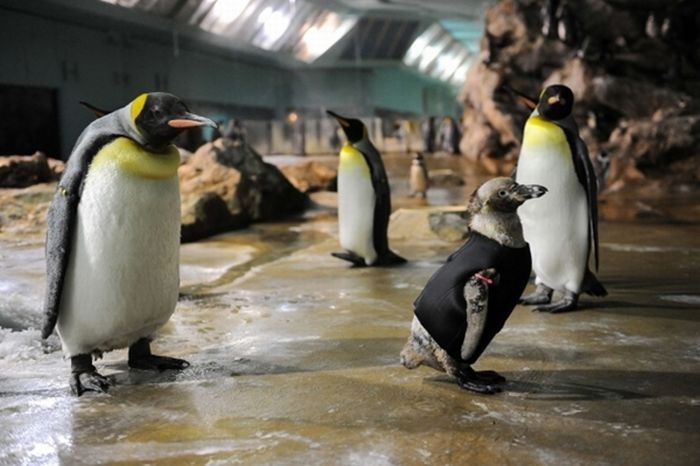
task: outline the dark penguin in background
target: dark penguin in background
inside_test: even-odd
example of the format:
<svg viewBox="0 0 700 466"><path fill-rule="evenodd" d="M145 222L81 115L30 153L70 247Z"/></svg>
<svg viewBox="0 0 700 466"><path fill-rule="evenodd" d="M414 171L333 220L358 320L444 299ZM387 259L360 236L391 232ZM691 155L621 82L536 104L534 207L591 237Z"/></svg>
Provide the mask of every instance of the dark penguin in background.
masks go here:
<svg viewBox="0 0 700 466"><path fill-rule="evenodd" d="M572 116L574 97L571 89L563 85L551 85L544 90L535 109L525 124L520 154L517 165L516 182L523 184L540 184L549 190L549 196L523 205L518 211L522 223L525 239L530 245L537 288L534 293L522 298L522 304L540 305L536 310L547 312L560 312L576 309L580 292L585 292L595 296L604 296L608 293L588 267L589 255L593 252L596 270L599 262L598 243L597 183L595 172L585 144L578 134L578 130ZM552 304L552 295L555 290L564 296Z"/></svg>
<svg viewBox="0 0 700 466"><path fill-rule="evenodd" d="M189 364L184 360L153 355L149 343L155 331L168 321L176 305L179 289L180 202L177 171L180 163L179 151L170 142L185 129L204 125L215 126L213 121L191 113L177 97L164 93L141 94L127 106L98 118L83 131L70 156L49 210L46 250L47 264L47 289L42 337L47 338L56 327L65 354L71 361L72 373L69 384L78 397L85 391L107 391L111 381L98 373L92 362L93 358L113 349L129 347L128 363L131 368L159 370L185 368Z"/></svg>
<svg viewBox="0 0 700 466"><path fill-rule="evenodd" d="M461 248L447 258L447 262L434 273L415 302L411 334L401 354L401 363L410 370L424 364L455 377L462 388L476 392L489 394L500 391L498 384L505 382L505 378L492 371L476 372L471 368L508 319L528 281L531 267L530 250L523 237L521 225L516 210L523 202L542 196L547 190L539 185L521 185L506 177L499 177L484 183L472 196L468 209L471 215L469 239Z"/></svg>
<svg viewBox="0 0 700 466"><path fill-rule="evenodd" d="M350 262L355 266L384 266L404 263L405 259L399 256L389 249L387 231L391 209L390 191L387 176L381 156L370 140L365 126L359 119L345 118L333 112L327 111L338 121L348 140L341 149L338 172L338 216L340 245L345 251L332 253L333 256Z"/></svg>

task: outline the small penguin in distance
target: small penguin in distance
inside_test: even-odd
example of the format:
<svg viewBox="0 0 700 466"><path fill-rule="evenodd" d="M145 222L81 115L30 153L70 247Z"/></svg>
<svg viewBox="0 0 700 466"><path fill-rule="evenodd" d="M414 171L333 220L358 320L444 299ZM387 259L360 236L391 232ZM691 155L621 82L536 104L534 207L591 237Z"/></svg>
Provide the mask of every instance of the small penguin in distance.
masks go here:
<svg viewBox="0 0 700 466"><path fill-rule="evenodd" d="M579 136L577 127L572 115L574 96L572 90L563 85L550 85L542 92L537 105L525 124L520 154L516 169L516 182L523 184L540 184L549 190L549 196L524 204L518 211L522 224L525 239L530 245L537 288L535 292L522 298L521 303L538 306L535 310L555 313L576 309L581 291L596 296L604 296L608 293L587 265L592 251L596 270L599 262L598 240L597 183L595 172L585 144ZM553 291L559 291L563 296L559 301L552 302Z"/></svg>
<svg viewBox="0 0 700 466"><path fill-rule="evenodd" d="M189 112L184 103L173 95L159 92L141 94L125 107L106 114L88 125L75 144L49 209L46 247L47 281L42 337L47 338L55 328L61 340L64 353L71 361L70 387L78 397L86 391L106 392L112 381L97 372L92 360L113 349L128 347L128 364L131 368L155 370L183 369L189 365L185 360L153 355L149 344L153 335L171 316L177 302L179 290L180 203L178 172L180 161L179 151L170 142L185 129L203 126L216 126L213 121Z"/></svg>
<svg viewBox="0 0 700 466"><path fill-rule="evenodd" d="M410 336L401 353L401 363L410 370L424 364L454 377L462 388L480 393L491 394L501 390L499 385L505 382L505 378L492 371L477 372L471 368L508 319L528 281L531 268L530 250L523 237L521 225L516 210L520 205L545 194L548 190L538 185L521 185L507 177L498 177L486 182L473 193L467 209L471 217L469 238L461 248L449 256L445 264L434 273L414 303L414 315Z"/></svg>
<svg viewBox="0 0 700 466"><path fill-rule="evenodd" d="M427 190L429 186L429 175L425 159L421 153L417 152L412 161L410 169L409 182L411 194L411 197L420 197L425 200L427 194Z"/></svg>
<svg viewBox="0 0 700 466"><path fill-rule="evenodd" d="M389 249L387 232L391 210L391 194L387 176L381 156L370 140L365 125L357 119L343 117L331 111L326 112L337 120L346 136L347 140L340 151L337 180L339 238L340 244L344 251L331 253L333 256L350 262L355 266L387 266L405 263L407 261Z"/></svg>

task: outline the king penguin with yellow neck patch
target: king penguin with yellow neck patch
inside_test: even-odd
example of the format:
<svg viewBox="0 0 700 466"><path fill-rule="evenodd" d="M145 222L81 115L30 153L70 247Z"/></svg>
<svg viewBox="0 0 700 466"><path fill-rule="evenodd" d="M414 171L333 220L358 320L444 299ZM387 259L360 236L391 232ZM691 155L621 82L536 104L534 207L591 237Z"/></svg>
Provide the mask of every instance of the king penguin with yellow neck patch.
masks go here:
<svg viewBox="0 0 700 466"><path fill-rule="evenodd" d="M179 289L180 201L177 171L180 163L179 152L170 142L184 129L203 126L217 127L213 121L191 113L178 97L165 93L148 93L139 96L127 106L105 115L91 123L80 136L71 154L48 213L47 255L47 289L42 337L47 338L56 327L65 355L71 359L72 372L70 382L73 392L79 396L85 391L105 392L111 384L109 379L99 374L91 359L114 349L129 347L128 363L131 368L155 370L183 369L189 365L185 360L152 355L150 345L153 334L168 321L176 305Z"/></svg>
<svg viewBox="0 0 700 466"><path fill-rule="evenodd" d="M348 140L341 149L338 173L338 216L340 245L345 251L332 253L333 256L350 262L355 266L387 266L403 263L407 261L389 249L387 231L391 209L390 190L386 173L381 156L370 140L365 126L359 119L345 118L333 112L327 112L338 121Z"/></svg>
<svg viewBox="0 0 700 466"><path fill-rule="evenodd" d="M572 310L577 307L579 295L582 291L595 296L604 296L608 293L590 269L588 263L592 249L596 270L599 262L598 242L597 185L596 176L585 144L579 136L577 127L572 115L574 96L572 90L563 85L552 85L547 87L542 93L535 109L526 122L516 175L516 181L521 184L537 184L546 187L549 192L547 196L524 204L518 211L522 224L524 237L530 246L537 287L535 292L521 299L522 304L541 305L535 310L554 313ZM558 291L562 296L560 300L552 302L553 291Z"/></svg>

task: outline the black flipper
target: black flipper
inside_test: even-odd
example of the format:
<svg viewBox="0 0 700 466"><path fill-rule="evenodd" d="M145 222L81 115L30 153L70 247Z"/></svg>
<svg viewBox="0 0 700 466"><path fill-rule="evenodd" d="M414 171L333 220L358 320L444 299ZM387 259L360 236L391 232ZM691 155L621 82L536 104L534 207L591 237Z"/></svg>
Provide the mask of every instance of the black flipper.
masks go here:
<svg viewBox="0 0 700 466"><path fill-rule="evenodd" d="M44 321L42 327L42 338L47 338L52 332L57 322L66 271L71 251L70 251L80 197L89 166L96 153L105 145L120 136L129 136L129 129L124 127L118 112L127 112L129 108L125 107L92 122L83 132L77 141L66 164L65 170L59 183L47 215L47 234L46 249L47 271L47 286L44 307Z"/></svg>
<svg viewBox="0 0 700 466"><path fill-rule="evenodd" d="M597 196L598 186L597 179L593 165L589 157L586 145L578 135L576 128L569 121L557 122L564 131L570 148L576 174L579 182L584 188L586 194L588 207L589 227L588 236L589 240L589 255L592 246L594 257L595 270L598 271L599 261L598 217Z"/></svg>
<svg viewBox="0 0 700 466"><path fill-rule="evenodd" d="M365 262L364 258L358 255L351 251L343 251L341 252L333 252L330 254L334 257L351 262L354 266L359 267L363 267L367 265Z"/></svg>
<svg viewBox="0 0 700 466"><path fill-rule="evenodd" d="M488 282L495 283L497 272L492 268L488 269L482 270L472 275L465 285L463 292L466 304L466 316L467 322L465 334L460 351L461 359L466 361L472 359L476 350L479 346L486 324L488 316L488 299L489 295Z"/></svg>
<svg viewBox="0 0 700 466"><path fill-rule="evenodd" d="M363 156L369 168L375 195L375 205L373 221L373 243L378 257L373 265L390 265L404 263L405 259L397 255L389 249L387 232L391 213L391 194L387 176L381 156L369 139L365 138L354 145Z"/></svg>

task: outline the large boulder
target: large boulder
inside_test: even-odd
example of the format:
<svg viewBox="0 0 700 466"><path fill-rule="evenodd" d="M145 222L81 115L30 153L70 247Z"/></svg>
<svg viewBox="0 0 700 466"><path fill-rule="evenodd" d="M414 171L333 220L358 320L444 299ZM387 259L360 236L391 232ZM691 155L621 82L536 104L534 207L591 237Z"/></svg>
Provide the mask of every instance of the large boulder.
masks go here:
<svg viewBox="0 0 700 466"><path fill-rule="evenodd" d="M46 155L41 152L37 152L32 155L20 155L4 156L0 157L0 188L22 188L41 183L52 181L55 177L55 173L50 166Z"/></svg>
<svg viewBox="0 0 700 466"><path fill-rule="evenodd" d="M252 222L278 219L303 211L308 203L308 197L294 187L276 167L263 161L262 157L249 146L238 141L222 138L202 146L181 165L179 172L182 201L182 242L193 241L225 231L245 226Z"/></svg>
<svg viewBox="0 0 700 466"><path fill-rule="evenodd" d="M319 191L335 191L337 188L337 169L318 161L310 161L306 162L280 166L281 171L298 190L307 193Z"/></svg>

